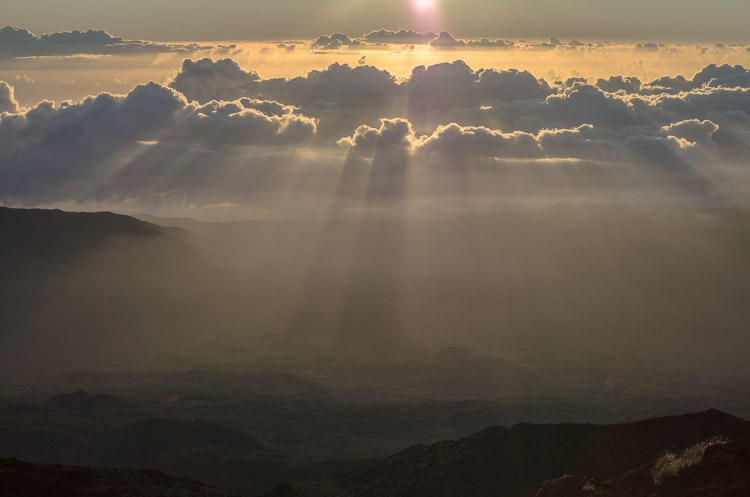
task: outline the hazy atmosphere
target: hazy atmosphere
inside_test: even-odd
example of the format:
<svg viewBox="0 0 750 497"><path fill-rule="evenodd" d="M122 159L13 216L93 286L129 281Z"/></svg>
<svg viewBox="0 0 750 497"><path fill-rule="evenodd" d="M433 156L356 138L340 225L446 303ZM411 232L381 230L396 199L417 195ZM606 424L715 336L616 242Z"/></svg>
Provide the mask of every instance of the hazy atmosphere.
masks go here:
<svg viewBox="0 0 750 497"><path fill-rule="evenodd" d="M738 0L612 1L303 0L186 2L7 0L0 7L0 484L14 497L43 496L62 488L71 496L500 497L738 496L750 494L750 369L747 365L750 279L750 4Z"/></svg>

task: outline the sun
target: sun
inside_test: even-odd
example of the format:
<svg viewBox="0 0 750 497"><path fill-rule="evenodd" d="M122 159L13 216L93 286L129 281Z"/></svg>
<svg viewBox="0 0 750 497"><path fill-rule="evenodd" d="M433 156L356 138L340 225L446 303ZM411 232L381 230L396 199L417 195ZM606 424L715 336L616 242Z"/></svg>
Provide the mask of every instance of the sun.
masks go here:
<svg viewBox="0 0 750 497"><path fill-rule="evenodd" d="M416 10L425 12L426 11L433 11L436 6L437 0L412 0L413 5Z"/></svg>

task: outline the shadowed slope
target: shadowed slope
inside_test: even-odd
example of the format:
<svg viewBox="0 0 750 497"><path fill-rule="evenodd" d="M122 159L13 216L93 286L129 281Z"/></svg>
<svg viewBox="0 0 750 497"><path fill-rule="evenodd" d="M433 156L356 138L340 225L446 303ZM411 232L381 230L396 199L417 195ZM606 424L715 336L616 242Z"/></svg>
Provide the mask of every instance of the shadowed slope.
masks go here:
<svg viewBox="0 0 750 497"><path fill-rule="evenodd" d="M542 425L520 424L510 428L492 427L455 442L443 442L429 446L415 446L364 470L343 475L334 479L302 485L279 487L272 496L319 497L459 497L534 496L546 479L565 474L578 474L600 479L614 477L626 471L654 461L666 450L679 451L693 444L718 436L737 438L750 435L750 422L713 410L695 414L658 418L627 424L605 425Z"/></svg>

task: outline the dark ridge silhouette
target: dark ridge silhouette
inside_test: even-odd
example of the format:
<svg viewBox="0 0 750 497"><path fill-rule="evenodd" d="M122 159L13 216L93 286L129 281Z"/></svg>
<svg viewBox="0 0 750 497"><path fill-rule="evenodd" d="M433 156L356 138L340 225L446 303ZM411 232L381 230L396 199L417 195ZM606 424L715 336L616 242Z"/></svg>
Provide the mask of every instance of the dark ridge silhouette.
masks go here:
<svg viewBox="0 0 750 497"><path fill-rule="evenodd" d="M111 469L43 464L34 464L11 459L0 459L0 486L4 497L157 497L232 497L229 492L210 487L196 481L168 476L160 471L143 469Z"/></svg>
<svg viewBox="0 0 750 497"><path fill-rule="evenodd" d="M137 409L134 404L121 400L110 394L102 393L91 395L85 391L81 390L73 393L61 393L46 401L47 404L53 405L70 409L83 411L107 409Z"/></svg>
<svg viewBox="0 0 750 497"><path fill-rule="evenodd" d="M347 496L370 497L498 497L533 497L546 480L563 475L584 475L597 481L606 480L655 461L667 451L678 452L698 443L717 437L732 439L746 439L750 434L750 422L715 410L700 413L651 419L634 423L607 425L579 424L545 425L519 424L510 428L500 427L489 428L457 441L447 441L428 446L414 446L373 466L328 480L305 484L280 486L270 495L274 497L340 497Z"/></svg>

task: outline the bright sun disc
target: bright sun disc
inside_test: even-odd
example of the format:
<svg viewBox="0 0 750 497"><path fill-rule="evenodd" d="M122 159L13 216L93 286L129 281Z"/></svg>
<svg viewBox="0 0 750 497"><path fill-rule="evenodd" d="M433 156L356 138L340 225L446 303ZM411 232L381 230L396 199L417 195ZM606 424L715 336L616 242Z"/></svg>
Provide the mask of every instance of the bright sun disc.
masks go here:
<svg viewBox="0 0 750 497"><path fill-rule="evenodd" d="M427 11L434 10L436 4L436 0L413 0L413 4L416 9L422 11Z"/></svg>

